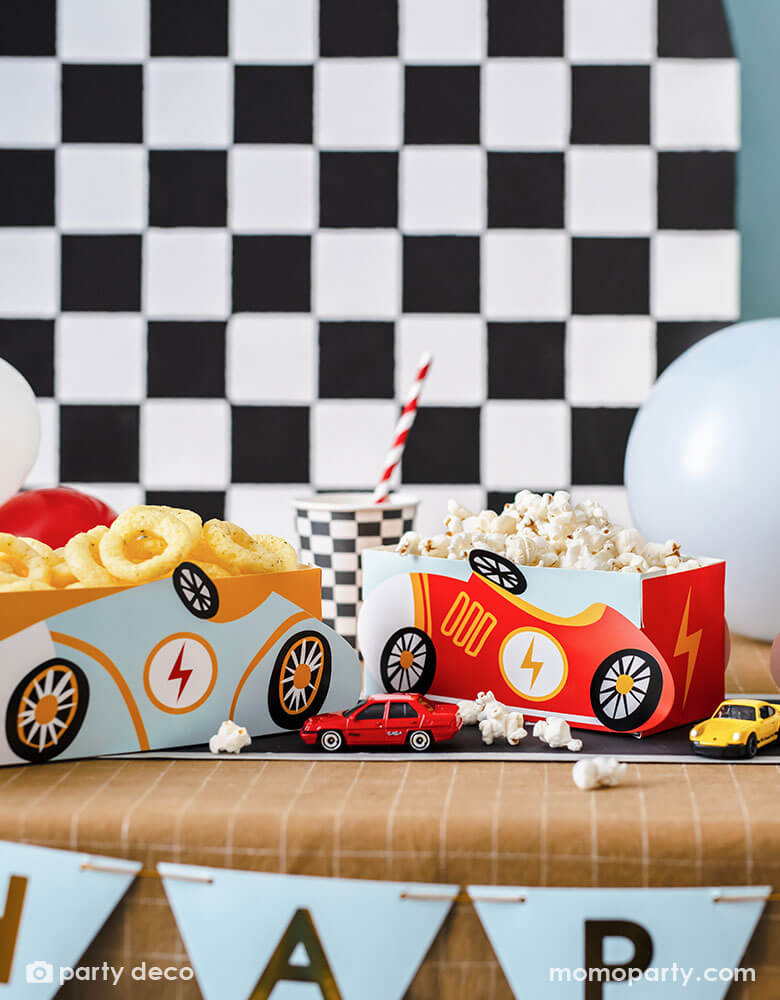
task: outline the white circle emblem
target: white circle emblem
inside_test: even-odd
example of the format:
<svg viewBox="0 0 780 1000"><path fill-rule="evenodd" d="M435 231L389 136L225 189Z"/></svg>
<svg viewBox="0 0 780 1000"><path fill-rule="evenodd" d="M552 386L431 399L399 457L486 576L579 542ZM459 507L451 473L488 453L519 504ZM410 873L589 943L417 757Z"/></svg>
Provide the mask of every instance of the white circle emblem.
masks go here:
<svg viewBox="0 0 780 1000"><path fill-rule="evenodd" d="M546 633L538 629L526 628L513 632L505 639L500 652L500 666L506 682L513 690L524 698L532 700L542 700L550 698L559 692L565 683L567 672L566 657L559 643Z"/></svg>
<svg viewBox="0 0 780 1000"><path fill-rule="evenodd" d="M200 706L208 697L216 683L217 669L216 655L210 645L203 639L190 633L171 636L156 645L148 657L144 672L144 685L150 700L161 710L176 714L190 711Z"/></svg>

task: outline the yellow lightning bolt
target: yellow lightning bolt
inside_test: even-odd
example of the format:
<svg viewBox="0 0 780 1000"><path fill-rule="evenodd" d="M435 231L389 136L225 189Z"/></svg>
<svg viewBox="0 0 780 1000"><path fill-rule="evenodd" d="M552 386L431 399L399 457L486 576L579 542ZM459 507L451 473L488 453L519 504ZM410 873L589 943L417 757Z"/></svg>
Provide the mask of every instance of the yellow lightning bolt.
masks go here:
<svg viewBox="0 0 780 1000"><path fill-rule="evenodd" d="M544 664L544 661L534 661L532 658L535 638L532 638L520 669L531 669L533 672L530 687L532 688Z"/></svg>
<svg viewBox="0 0 780 1000"><path fill-rule="evenodd" d="M702 634L702 628L693 633L689 633L689 614L692 588L689 588L688 594L679 629L674 653L675 657L687 653L688 659L686 680L683 703L685 705L697 658Z"/></svg>

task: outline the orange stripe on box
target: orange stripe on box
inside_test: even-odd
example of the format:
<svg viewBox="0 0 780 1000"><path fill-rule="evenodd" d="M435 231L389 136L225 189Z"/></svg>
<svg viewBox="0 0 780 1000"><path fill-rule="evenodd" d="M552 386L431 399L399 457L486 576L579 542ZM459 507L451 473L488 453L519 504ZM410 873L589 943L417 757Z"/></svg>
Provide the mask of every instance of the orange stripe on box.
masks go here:
<svg viewBox="0 0 780 1000"><path fill-rule="evenodd" d="M419 574L411 574L410 577L413 591L414 613L414 625L416 628L423 629L425 624L424 615L424 608L422 592L421 578Z"/></svg>
<svg viewBox="0 0 780 1000"><path fill-rule="evenodd" d="M425 613L425 630L429 637L432 633L431 612L429 584L429 579L427 574L423 574L421 577L423 592L423 597Z"/></svg>
<svg viewBox="0 0 780 1000"><path fill-rule="evenodd" d="M230 719L234 720L237 702L243 687L252 672L268 651L287 630L302 621L312 616L304 610L293 615L279 624L247 666L237 686L230 708Z"/></svg>
<svg viewBox="0 0 780 1000"><path fill-rule="evenodd" d="M57 632L50 632L53 641L79 651L89 656L101 665L110 675L119 689L131 717L137 736L140 750L150 750L150 744L140 712L127 683L123 676L112 660L97 648L82 640Z"/></svg>

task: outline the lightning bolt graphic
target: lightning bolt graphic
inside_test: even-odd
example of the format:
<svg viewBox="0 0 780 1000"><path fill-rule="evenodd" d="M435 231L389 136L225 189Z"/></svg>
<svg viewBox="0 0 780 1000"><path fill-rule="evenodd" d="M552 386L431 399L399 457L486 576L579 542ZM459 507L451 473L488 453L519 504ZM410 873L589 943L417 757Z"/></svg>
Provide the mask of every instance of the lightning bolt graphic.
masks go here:
<svg viewBox="0 0 780 1000"><path fill-rule="evenodd" d="M533 672L530 687L534 686L539 673L544 665L544 661L534 661L532 658L535 639L532 638L520 669L531 669Z"/></svg>
<svg viewBox="0 0 780 1000"><path fill-rule="evenodd" d="M167 680L179 680L180 684L177 699L177 703L180 698L189 680L193 670L189 668L182 668L181 664L186 643L183 643L175 661Z"/></svg>
<svg viewBox="0 0 780 1000"><path fill-rule="evenodd" d="M689 614L692 588L689 588L685 606L681 620L674 652L675 657L686 653L688 657L686 680L683 701L684 707L687 698L698 654L702 633L701 628L694 632L689 634Z"/></svg>

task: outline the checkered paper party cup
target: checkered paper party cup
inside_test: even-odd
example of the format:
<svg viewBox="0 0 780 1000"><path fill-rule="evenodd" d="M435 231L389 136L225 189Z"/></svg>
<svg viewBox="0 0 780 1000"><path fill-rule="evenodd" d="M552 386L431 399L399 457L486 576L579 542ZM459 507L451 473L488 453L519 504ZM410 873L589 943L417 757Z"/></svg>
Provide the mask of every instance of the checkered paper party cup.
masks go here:
<svg viewBox="0 0 780 1000"><path fill-rule="evenodd" d="M356 646L357 618L361 596L362 577L359 554L365 549L383 545L396 545L405 531L412 530L419 500L406 494L391 494L385 503L372 504L372 493L319 494L293 500L295 510L301 562L322 568L322 619L352 644Z"/></svg>

